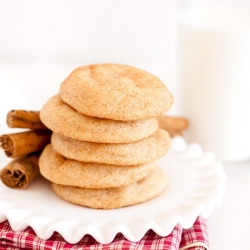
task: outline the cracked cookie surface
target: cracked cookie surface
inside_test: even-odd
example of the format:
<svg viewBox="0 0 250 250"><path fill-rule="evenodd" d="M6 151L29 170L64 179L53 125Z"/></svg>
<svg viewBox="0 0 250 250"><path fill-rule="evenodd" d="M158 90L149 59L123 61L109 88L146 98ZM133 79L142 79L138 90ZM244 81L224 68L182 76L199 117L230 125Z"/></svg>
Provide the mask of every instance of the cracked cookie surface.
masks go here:
<svg viewBox="0 0 250 250"><path fill-rule="evenodd" d="M143 70L130 66L115 64L97 64L95 65L83 66L75 69L62 83L60 87L60 97L68 104L79 112L89 116L124 121L130 121L141 120L159 116L169 110L173 102L173 97L165 85L155 76Z"/></svg>

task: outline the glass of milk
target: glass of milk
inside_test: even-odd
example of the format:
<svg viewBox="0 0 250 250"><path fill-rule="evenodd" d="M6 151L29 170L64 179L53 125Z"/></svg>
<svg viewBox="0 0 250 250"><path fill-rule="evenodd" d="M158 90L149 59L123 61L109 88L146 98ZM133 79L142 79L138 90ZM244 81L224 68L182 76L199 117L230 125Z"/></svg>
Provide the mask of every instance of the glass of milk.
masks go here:
<svg viewBox="0 0 250 250"><path fill-rule="evenodd" d="M197 1L185 1L185 5L182 6L179 22L179 70L178 68L181 97L181 111L190 121L190 127L187 133L187 138L188 142L197 142L206 150L212 151L218 159L227 162L231 162L242 161L250 159L250 1L238 2L235 6L232 1L223 1L222 5L210 5L216 1L211 1L209 5L195 5ZM219 4L221 1L215 3Z"/></svg>

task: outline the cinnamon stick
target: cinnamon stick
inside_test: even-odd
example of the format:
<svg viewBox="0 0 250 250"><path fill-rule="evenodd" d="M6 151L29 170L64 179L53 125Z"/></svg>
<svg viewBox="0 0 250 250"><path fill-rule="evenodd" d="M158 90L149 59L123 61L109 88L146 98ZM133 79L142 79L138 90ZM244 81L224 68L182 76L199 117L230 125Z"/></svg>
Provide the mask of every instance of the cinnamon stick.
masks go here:
<svg viewBox="0 0 250 250"><path fill-rule="evenodd" d="M168 131L181 131L187 129L189 125L189 123L187 119L182 117L163 116L158 116L160 117L157 117L158 123L160 128L164 129Z"/></svg>
<svg viewBox="0 0 250 250"><path fill-rule="evenodd" d="M172 130L168 129L167 131L171 137L178 135L182 136L182 131L180 130Z"/></svg>
<svg viewBox="0 0 250 250"><path fill-rule="evenodd" d="M2 135L0 138L0 146L4 149L5 153L8 157L14 158L22 155L26 155L32 152L35 152L43 149L50 141L51 133L53 133L49 130L37 130L33 131L29 131L25 132L17 133Z"/></svg>
<svg viewBox="0 0 250 250"><path fill-rule="evenodd" d="M24 156L17 158L13 160L5 167L1 170L0 175L2 181L6 186L17 189L21 189L26 187L39 172L38 161L40 154L41 153L37 153L29 156Z"/></svg>
<svg viewBox="0 0 250 250"><path fill-rule="evenodd" d="M40 113L39 111L35 111L15 110L11 110L7 115L7 125L11 128L20 128L37 129L46 129L46 126L41 122L40 117Z"/></svg>

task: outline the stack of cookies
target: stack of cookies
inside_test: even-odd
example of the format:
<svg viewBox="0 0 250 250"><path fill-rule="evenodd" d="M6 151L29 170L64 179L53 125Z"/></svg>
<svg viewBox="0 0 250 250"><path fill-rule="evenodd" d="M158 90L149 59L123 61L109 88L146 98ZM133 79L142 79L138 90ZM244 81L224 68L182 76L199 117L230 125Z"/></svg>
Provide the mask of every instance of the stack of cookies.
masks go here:
<svg viewBox="0 0 250 250"><path fill-rule="evenodd" d="M43 107L40 114L42 122L53 131L51 142L44 150L39 160L40 172L44 177L52 182L52 187L55 193L66 201L88 207L107 209L116 208L144 202L158 195L165 189L167 181L164 172L157 165L156 160L168 152L171 144L171 139L167 132L158 128L158 123L156 117L166 112L172 105L173 97L163 83L156 77L142 70L128 66L112 64L102 64L79 67L70 74L61 85L59 94L51 98Z"/></svg>

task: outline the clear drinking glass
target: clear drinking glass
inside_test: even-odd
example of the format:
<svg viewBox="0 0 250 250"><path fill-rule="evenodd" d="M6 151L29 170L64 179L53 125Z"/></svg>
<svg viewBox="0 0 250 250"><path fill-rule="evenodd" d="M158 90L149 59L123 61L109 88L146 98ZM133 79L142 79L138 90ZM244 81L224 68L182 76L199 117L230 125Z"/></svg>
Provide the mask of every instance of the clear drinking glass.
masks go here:
<svg viewBox="0 0 250 250"><path fill-rule="evenodd" d="M180 108L181 112L190 119L190 127L187 133L187 140L190 142L196 142L200 143L204 150L212 151L218 159L228 162L234 162L250 159L250 1L193 1L180 1L179 32L179 62L178 67L181 96L181 103Z"/></svg>

